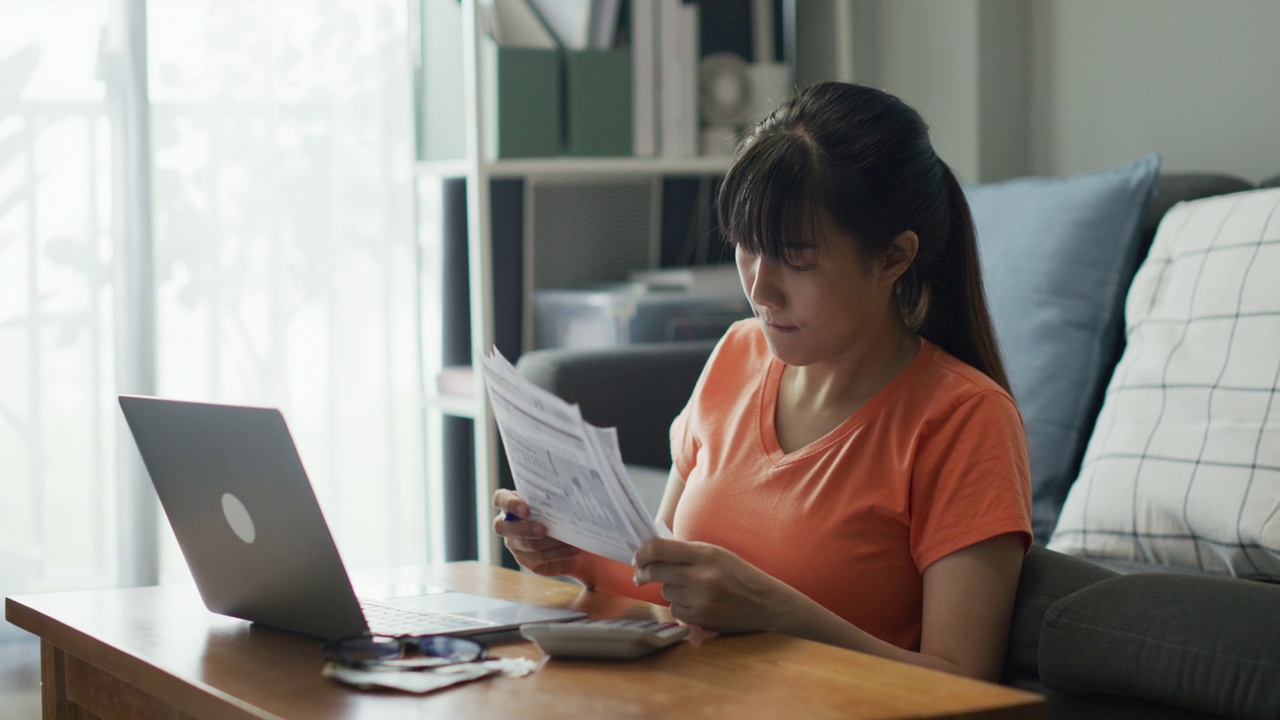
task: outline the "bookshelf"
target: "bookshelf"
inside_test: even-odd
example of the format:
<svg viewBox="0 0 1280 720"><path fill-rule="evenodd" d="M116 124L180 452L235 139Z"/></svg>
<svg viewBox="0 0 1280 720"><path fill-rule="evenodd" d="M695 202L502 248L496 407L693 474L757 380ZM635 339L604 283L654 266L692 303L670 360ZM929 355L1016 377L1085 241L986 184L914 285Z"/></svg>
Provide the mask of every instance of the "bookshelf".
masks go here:
<svg viewBox="0 0 1280 720"><path fill-rule="evenodd" d="M729 167L728 156L569 157L493 159L485 127L485 36L476 0L449 3L421 0L418 20L432 20L422 14L448 8L444 21L458 28L420 26L416 58L424 58L421 43L437 42L424 53L429 65L433 50L451 54L441 61L461 73L461 87L450 86L461 106L460 136L444 143L446 149L462 147L461 156L422 159L415 165L424 289L420 309L423 321L424 408L429 468L444 483L432 491L432 503L447 514L444 548L444 560L475 558L494 564L502 562L502 548L489 530L492 498L504 472L496 426L479 378L476 359L495 345L513 362L532 345L532 292L546 286L548 271L538 263L548 255L564 256L577 234L564 226L567 217L599 232L601 207L622 227L645 226L611 250L585 246L580 254L638 255L632 270L659 265L663 249L691 224L668 217L683 206L689 214L707 210L708 186ZM432 101L421 67L417 75L420 119L448 129L453 121L439 116L439 103L428 112L424 104ZM574 276L579 280L615 281L603 267L601 277ZM847 33L837 33L843 48L837 59L847 56ZM811 23L830 33L829 17ZM420 135L419 158L425 158L428 142ZM833 0L822 7L843 7L849 0ZM796 8L786 0L775 0L777 8ZM704 223L688 234L706 231Z"/></svg>

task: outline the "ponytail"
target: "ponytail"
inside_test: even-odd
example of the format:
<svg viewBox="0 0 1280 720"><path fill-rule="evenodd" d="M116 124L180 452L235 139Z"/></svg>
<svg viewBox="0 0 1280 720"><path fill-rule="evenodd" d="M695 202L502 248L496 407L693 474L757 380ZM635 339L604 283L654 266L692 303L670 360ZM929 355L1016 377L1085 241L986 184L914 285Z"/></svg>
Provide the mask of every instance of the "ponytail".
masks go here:
<svg viewBox="0 0 1280 720"><path fill-rule="evenodd" d="M949 167L939 159L946 185L949 210L949 234L941 244L941 254L924 284L924 307L912 309L921 316L918 333L954 356L984 373L1012 395L1011 389L988 309L977 248L976 233L967 199L960 184Z"/></svg>

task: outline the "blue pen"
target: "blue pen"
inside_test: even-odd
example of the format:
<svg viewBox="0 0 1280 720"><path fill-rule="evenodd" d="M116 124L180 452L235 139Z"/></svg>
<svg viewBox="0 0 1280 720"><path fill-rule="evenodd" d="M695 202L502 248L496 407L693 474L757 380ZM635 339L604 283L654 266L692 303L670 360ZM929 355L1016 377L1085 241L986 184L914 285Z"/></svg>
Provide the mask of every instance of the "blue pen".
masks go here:
<svg viewBox="0 0 1280 720"><path fill-rule="evenodd" d="M503 520L506 522L513 522L518 521L521 519L513 514L509 512L503 512Z"/></svg>

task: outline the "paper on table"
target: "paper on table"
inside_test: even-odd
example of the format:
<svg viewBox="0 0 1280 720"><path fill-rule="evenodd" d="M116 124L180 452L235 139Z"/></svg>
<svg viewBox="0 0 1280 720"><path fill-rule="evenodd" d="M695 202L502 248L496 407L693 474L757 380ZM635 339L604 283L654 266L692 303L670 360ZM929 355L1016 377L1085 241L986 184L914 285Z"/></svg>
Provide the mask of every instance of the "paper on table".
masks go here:
<svg viewBox="0 0 1280 720"><path fill-rule="evenodd" d="M447 665L423 671L409 671L375 667L358 669L331 662L327 663L322 669L323 676L363 689L390 689L419 694L429 693L443 688L499 674L508 677L524 677L539 669L542 663L523 658L491 658L480 662Z"/></svg>
<svg viewBox="0 0 1280 720"><path fill-rule="evenodd" d="M583 421L579 408L527 381L496 349L482 361L484 379L518 492L530 507L531 518L546 525L551 536L582 549L629 564L640 543L668 534L659 529L645 510L623 466L617 446L616 431L597 428Z"/></svg>
<svg viewBox="0 0 1280 720"><path fill-rule="evenodd" d="M322 670L323 676L363 689L384 688L419 694L423 694L461 683L468 682L496 674L500 669L487 667L482 663L472 663L448 666L429 671L416 672L409 671L350 668L336 663L327 663Z"/></svg>

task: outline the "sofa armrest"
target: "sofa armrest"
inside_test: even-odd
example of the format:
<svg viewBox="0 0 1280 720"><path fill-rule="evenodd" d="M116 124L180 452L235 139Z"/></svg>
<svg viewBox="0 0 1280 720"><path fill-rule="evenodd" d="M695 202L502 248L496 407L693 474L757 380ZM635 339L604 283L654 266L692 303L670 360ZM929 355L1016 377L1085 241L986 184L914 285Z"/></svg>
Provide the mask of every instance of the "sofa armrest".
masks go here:
<svg viewBox="0 0 1280 720"><path fill-rule="evenodd" d="M715 343L711 341L641 344L618 348L594 349L544 349L523 353L517 364L518 371L535 384L572 403L578 404L586 421L597 426L617 428L624 463L668 469L671 465L669 426L686 404Z"/></svg>
<svg viewBox="0 0 1280 720"><path fill-rule="evenodd" d="M1041 635L1045 614L1055 603L1091 585L1118 576L1116 572L1091 561L1070 556L1035 545L1024 560L1011 622L1009 641L1002 681L1007 684L1042 691L1039 668Z"/></svg>

